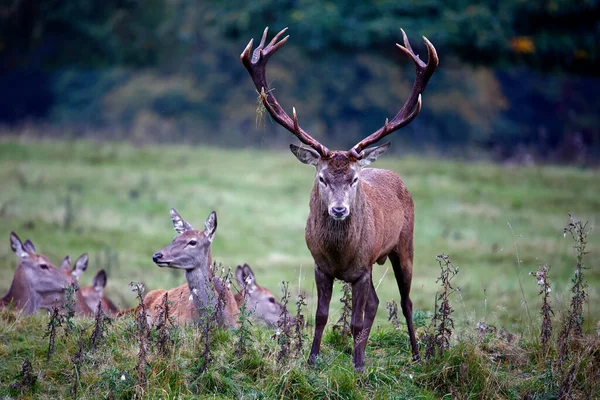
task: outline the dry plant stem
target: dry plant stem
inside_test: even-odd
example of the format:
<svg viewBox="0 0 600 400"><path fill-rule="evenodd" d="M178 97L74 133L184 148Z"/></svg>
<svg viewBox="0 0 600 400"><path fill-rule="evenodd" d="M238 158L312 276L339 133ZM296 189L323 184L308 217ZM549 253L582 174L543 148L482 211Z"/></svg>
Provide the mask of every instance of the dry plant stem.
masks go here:
<svg viewBox="0 0 600 400"><path fill-rule="evenodd" d="M386 307L388 311L388 321L391 321L393 326L396 330L400 329L398 317L398 307L394 299L390 302L386 302Z"/></svg>
<svg viewBox="0 0 600 400"><path fill-rule="evenodd" d="M519 255L519 250L517 241L515 237L514 231L511 224L507 223L511 231L512 236L517 258L517 263L516 268L519 285L522 296L522 303L525 307L527 316L529 321L528 329L531 336L531 328L533 325L533 321L529 309L528 304L526 300L521 277L521 266L522 262Z"/></svg>
<svg viewBox="0 0 600 400"><path fill-rule="evenodd" d="M168 293L165 293L162 299L161 303L159 307L158 322L156 329L157 334L156 337L158 353L161 355L166 356L170 353L170 348L174 341L171 339L168 328L169 325L173 326L173 321L171 320L169 307L170 303L168 299Z"/></svg>
<svg viewBox="0 0 600 400"><path fill-rule="evenodd" d="M552 330L553 330L551 318L554 314L554 313L551 307L550 300L551 285L548 279L549 266L546 264L538 268L537 272L530 272L530 274L535 276L538 284L541 288L538 295L542 297L542 306L540 312L542 316L542 323L540 333L541 355L544 356L547 352L549 343L552 336Z"/></svg>
<svg viewBox="0 0 600 400"><path fill-rule="evenodd" d="M146 287L141 283L137 282L131 282L130 284L138 299L138 312L136 313L136 317L138 329L138 340L139 344L138 361L135 368L139 391L143 392L143 388L147 385L146 368L148 364L147 360L148 346L150 331L147 320L147 311L143 301L143 295Z"/></svg>
<svg viewBox="0 0 600 400"><path fill-rule="evenodd" d="M109 323L111 320L104 312L102 308L102 303L100 300L96 309L94 329L91 336L89 340L92 354L94 353L104 341L105 337L105 323Z"/></svg>
<svg viewBox="0 0 600 400"><path fill-rule="evenodd" d="M290 352L291 334L291 324L288 315L285 311L290 297L289 286L289 282L282 281L282 299L281 297L282 310L280 317L277 323L279 335L278 336L278 343L280 346L280 350L278 354L278 362L283 364L288 360L288 356Z"/></svg>
<svg viewBox="0 0 600 400"><path fill-rule="evenodd" d="M295 352L296 358L302 354L304 343L302 333L304 326L305 317L302 313L302 308L306 307L307 303L305 302L306 298L304 294L300 293L298 296L296 303L296 321L294 334L295 338Z"/></svg>
<svg viewBox="0 0 600 400"><path fill-rule="evenodd" d="M341 335L343 342L351 335L350 324L350 320L352 312L352 288L351 284L344 282L342 290L342 296L339 301L343 304L342 312L335 326L337 328L341 330Z"/></svg>
<svg viewBox="0 0 600 400"><path fill-rule="evenodd" d="M49 340L47 354L47 360L51 360L50 359L54 353L55 347L56 329L62 325L63 320L63 316L59 314L59 309L53 306L51 315L44 337L48 336Z"/></svg>

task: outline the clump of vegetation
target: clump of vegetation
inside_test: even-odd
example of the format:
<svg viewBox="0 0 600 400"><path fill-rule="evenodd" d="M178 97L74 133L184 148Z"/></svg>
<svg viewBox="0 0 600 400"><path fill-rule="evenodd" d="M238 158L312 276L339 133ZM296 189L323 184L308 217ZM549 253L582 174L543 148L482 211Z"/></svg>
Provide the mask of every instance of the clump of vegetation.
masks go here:
<svg viewBox="0 0 600 400"><path fill-rule="evenodd" d="M167 356L170 352L171 347L175 341L171 337L169 327L173 328L174 324L172 318L170 315L170 303L168 299L168 291L163 296L160 304L158 307L158 311L157 322L155 327L156 335L156 346L158 350L158 354L162 356Z"/></svg>
<svg viewBox="0 0 600 400"><path fill-rule="evenodd" d="M304 327L305 323L305 317L302 312L302 309L307 306L305 294L299 293L297 298L296 305L296 312L294 330L294 338L295 346L294 348L296 357L300 357L302 355L304 343L303 332Z"/></svg>
<svg viewBox="0 0 600 400"><path fill-rule="evenodd" d="M547 348L552 337L552 330L553 330L551 317L554 315L550 302L551 285L548 278L549 266L546 264L540 266L536 272L531 272L530 275L534 275L536 277L537 283L541 288L539 294L542 299L542 304L540 312L542 319L540 334L540 340L542 355L545 355Z"/></svg>
<svg viewBox="0 0 600 400"><path fill-rule="evenodd" d="M451 285L451 280L458 274L459 269L453 265L448 255L441 254L436 257L440 267L440 274L436 282L441 282L442 290L440 294L436 296L436 305L434 315L432 319L432 332L428 333L426 338L425 359L433 358L436 354L441 355L450 347L450 341L454 327L454 320L452 316L453 310L450 304L449 298L457 289Z"/></svg>
<svg viewBox="0 0 600 400"><path fill-rule="evenodd" d="M48 344L46 357L48 361L53 356L55 349L55 345L57 329L58 327L62 326L63 316L61 315L58 307L54 306L51 313L50 319L47 325L46 331L43 337L48 337Z"/></svg>
<svg viewBox="0 0 600 400"><path fill-rule="evenodd" d="M64 324L62 324L64 331L65 336L67 336L75 329L75 325L73 319L75 316L75 310L77 299L76 294L80 287L74 282L65 288L65 312L63 320Z"/></svg>
<svg viewBox="0 0 600 400"><path fill-rule="evenodd" d="M400 329L400 326L398 318L398 308L397 304L394 299L390 302L386 302L386 308L388 312L388 318L387 320L391 322L395 330L396 329Z"/></svg>
<svg viewBox="0 0 600 400"><path fill-rule="evenodd" d="M277 358L281 364L285 364L289 359L290 351L290 347L292 340L291 324L287 313L286 312L290 297L289 286L289 282L284 281L282 284L282 294L281 303L283 307L277 325L277 341L280 348Z"/></svg>
<svg viewBox="0 0 600 400"><path fill-rule="evenodd" d="M143 300L144 296L145 286L139 282L131 282L130 285L135 293L138 300L138 306L135 314L137 327L138 349L139 347L137 362L135 369L137 379L138 389L141 393L147 384L147 374L146 370L148 366L147 356L149 347L150 329L147 320L147 311Z"/></svg>
<svg viewBox="0 0 600 400"><path fill-rule="evenodd" d="M350 322L352 309L352 288L350 283L344 282L342 289L342 296L339 301L343 304L342 312L337 322L334 327L334 329L338 330L341 336L341 340L345 343L347 339L351 336Z"/></svg>
<svg viewBox="0 0 600 400"><path fill-rule="evenodd" d="M37 377L33 370L33 368L30 359L24 359L22 364L21 369L17 376L15 381L10 384L11 391L21 393L19 394L29 393L33 393L36 387Z"/></svg>

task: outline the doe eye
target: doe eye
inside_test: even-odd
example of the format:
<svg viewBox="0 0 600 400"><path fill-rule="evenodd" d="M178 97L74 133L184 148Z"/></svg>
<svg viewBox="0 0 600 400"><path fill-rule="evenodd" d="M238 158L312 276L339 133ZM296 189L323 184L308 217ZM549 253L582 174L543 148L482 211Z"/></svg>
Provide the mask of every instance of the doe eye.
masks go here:
<svg viewBox="0 0 600 400"><path fill-rule="evenodd" d="M275 299L272 297L270 297L269 300L270 303L275 303Z"/></svg>
<svg viewBox="0 0 600 400"><path fill-rule="evenodd" d="M198 243L197 242L196 240L190 240L188 243L188 245L193 246L194 246Z"/></svg>
<svg viewBox="0 0 600 400"><path fill-rule="evenodd" d="M319 181L324 184L325 184L325 181L323 177L321 176L319 176Z"/></svg>
<svg viewBox="0 0 600 400"><path fill-rule="evenodd" d="M39 264L40 268L48 270L46 269L48 269L48 265L46 264L40 264L40 266Z"/></svg>
<svg viewBox="0 0 600 400"><path fill-rule="evenodd" d="M352 182L352 184L356 184L358 181L358 177L355 177Z"/></svg>

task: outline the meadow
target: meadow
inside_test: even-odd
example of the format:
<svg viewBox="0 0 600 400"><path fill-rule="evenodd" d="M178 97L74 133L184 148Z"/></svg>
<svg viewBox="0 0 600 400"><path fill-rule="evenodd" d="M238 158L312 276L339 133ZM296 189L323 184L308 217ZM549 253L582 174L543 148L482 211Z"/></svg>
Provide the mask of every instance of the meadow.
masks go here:
<svg viewBox="0 0 600 400"><path fill-rule="evenodd" d="M570 362L578 367L572 375L582 381L580 394L600 389L583 378L596 378L599 371L581 366L594 364L587 357L600 357L600 348L593 338L600 315L598 304L600 238L593 228L600 218L600 189L596 171L569 167L511 167L411 155L402 157L383 156L374 166L398 172L412 193L416 206L415 257L412 293L418 337L422 339L441 286L436 282L440 269L435 255L446 253L461 270L451 283L461 289L451 297L456 325L451 348L441 360L412 365L403 318L397 331L387 319L386 303L400 298L389 264L374 267L374 279L381 303L375 326L367 348L366 373L355 376L351 363L351 344L336 331L328 328L323 345L323 356L315 368L307 369L302 351L282 365L278 342L267 329L252 326L244 355L238 354L240 332L214 332L210 369L199 372L202 332L199 328L174 329L168 356L157 356L154 345L146 373L149 384L140 393L135 376L139 334L131 316L116 320L106 328L104 344L95 354L80 342L94 325L91 319L75 318L76 326L88 330L59 336L54 357L46 362L48 339L42 332L50 320L44 312L30 318L7 311L0 312L0 357L6 361L0 368L0 395L49 396L128 398L141 394L151 398L184 398L196 395L229 398L310 398L318 395L333 398L429 398L470 396L519 397L532 393L550 393L570 382L568 373L549 378L550 371L568 371L547 366L546 356L556 357L558 350L541 349L538 341L540 321L537 281L528 274L543 264L551 265L549 276L552 283L551 301L558 318L568 309L576 258L572 237L562 231L569 221L568 212L588 224L585 282L588 296L584 306L584 341L579 341ZM168 145L137 147L124 143L33 141L20 138L2 138L0 144L0 178L4 186L0 194L0 237L6 237L6 246L0 247L0 294L7 291L17 262L7 240L11 230L30 240L56 263L67 254L74 258L87 251L92 262L79 283L87 285L100 267L109 271L107 295L123 309L137 304L129 282L143 282L147 289L176 287L186 281L181 271L156 268L150 257L175 237L168 211L172 206L195 227L201 227L211 210L217 210L218 224L212 257L227 268L246 262L254 269L258 282L280 297L282 280L289 282L291 312L299 293L306 294L308 328L303 331L304 340L310 342L316 297L311 258L304 242L304 228L314 171L285 151L174 146ZM343 305L333 296L329 325L338 321ZM499 335L478 332L477 321L498 327ZM31 360L38 384L27 378L24 360Z"/></svg>
<svg viewBox="0 0 600 400"><path fill-rule="evenodd" d="M0 236L7 240L0 248L0 293L7 292L17 261L8 244L10 230L31 241L57 265L66 254L74 258L88 251L91 264L80 283L88 285L96 271L104 267L108 273L107 293L122 309L134 305L134 296L127 283L141 280L148 289L176 287L186 281L181 271L156 268L151 259L152 254L170 243L175 234L168 213L172 206L195 227L201 227L211 210L217 210L218 224L212 258L230 268L247 262L255 271L258 282L279 296L282 281L289 281L292 293L305 292L311 316L316 298L312 259L303 239L314 169L298 162L290 152L160 145L137 148L125 143L38 141L4 138L0 143ZM461 320L490 322L521 330L527 317L523 299L534 308L537 291L535 279L527 275L541 264L550 264L557 302L563 303L574 265L572 243L562 235L570 213L582 221L589 221L588 262L594 267L599 261L600 236L593 229L600 219L600 182L596 171L567 167L506 168L500 165L443 160L416 156L395 157L384 156L373 166L397 171L411 192L415 202L415 256L412 295L415 310L432 311L437 286L435 281L439 270L436 254L448 254L461 271L454 283L461 288ZM389 262L373 269L381 303L377 323L386 324L385 304L400 298ZM592 268L587 272L590 296L586 312L591 322L600 319L599 297L600 269ZM333 301L331 320L337 317L342 305Z"/></svg>

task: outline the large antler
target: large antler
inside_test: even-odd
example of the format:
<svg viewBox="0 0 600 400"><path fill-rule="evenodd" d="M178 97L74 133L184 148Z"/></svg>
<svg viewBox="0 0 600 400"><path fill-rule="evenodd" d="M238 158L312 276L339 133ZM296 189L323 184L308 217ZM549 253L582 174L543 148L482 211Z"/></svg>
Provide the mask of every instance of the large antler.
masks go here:
<svg viewBox="0 0 600 400"><path fill-rule="evenodd" d="M421 96L428 82L435 70L439 62L435 48L427 38L423 37L428 50L428 63L426 64L413 52L405 32L401 29L403 37L404 46L397 44L395 45L412 59L415 65L416 72L416 76L411 94L396 116L390 121L386 120L385 125L381 128L364 139L354 146L350 151L357 159L362 158L361 152L366 147L378 141L382 138L408 124L419 114L421 107Z"/></svg>
<svg viewBox="0 0 600 400"><path fill-rule="evenodd" d="M289 37L289 35L278 41L281 36L286 32L287 28L285 28L276 35L266 47L265 46L268 30L268 26L264 31L260 44L254 51L251 58L250 55L253 44L252 38L242 53L240 57L242 63L249 72L256 88L260 95L263 104L273 118L282 126L294 134L303 143L313 148L323 157L328 157L329 150L299 127L295 109L293 109L293 119L284 111L277 101L268 85L266 78L266 65L270 57L285 44Z"/></svg>

